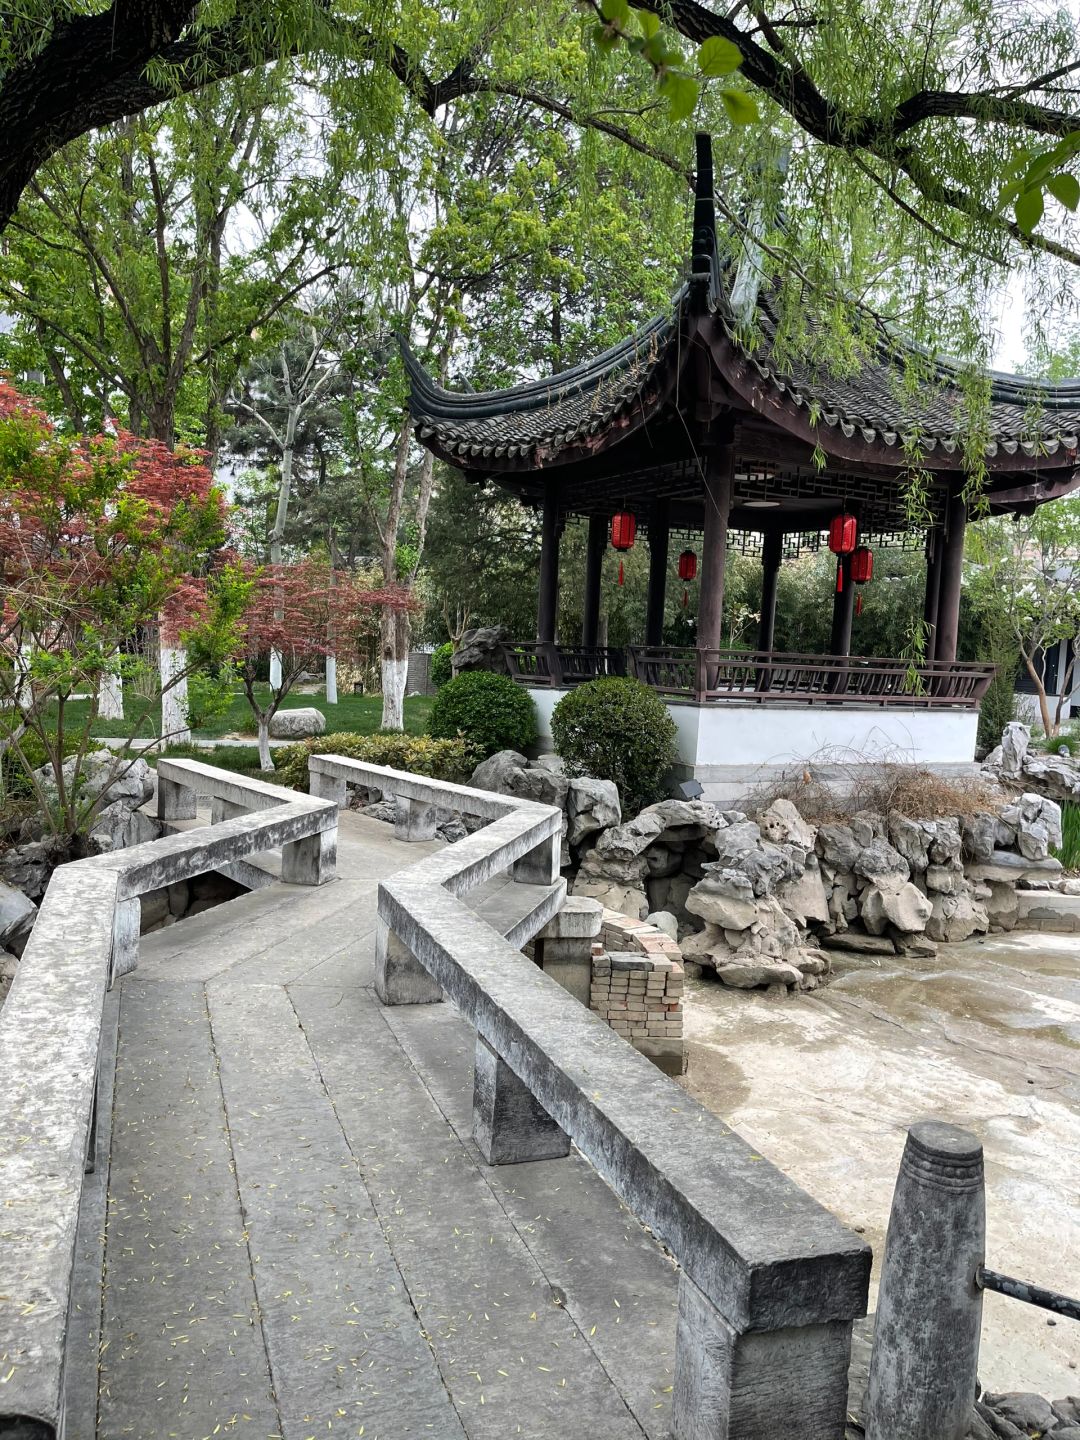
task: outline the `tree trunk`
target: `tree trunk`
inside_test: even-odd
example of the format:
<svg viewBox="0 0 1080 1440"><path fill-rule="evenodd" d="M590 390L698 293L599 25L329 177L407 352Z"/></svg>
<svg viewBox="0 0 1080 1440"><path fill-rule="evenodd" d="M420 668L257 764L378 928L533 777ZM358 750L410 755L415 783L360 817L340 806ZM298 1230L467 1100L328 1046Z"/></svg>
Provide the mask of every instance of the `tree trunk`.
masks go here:
<svg viewBox="0 0 1080 1440"><path fill-rule="evenodd" d="M123 720L124 716L122 682L120 676L113 671L105 671L100 678L98 692L98 713L101 718L112 720Z"/></svg>
<svg viewBox="0 0 1080 1440"><path fill-rule="evenodd" d="M1044 733L1047 739L1056 733L1056 727L1052 725L1049 709L1047 694L1043 677L1039 674L1031 658L1025 653L1023 657L1029 675L1035 687Z"/></svg>
<svg viewBox="0 0 1080 1440"><path fill-rule="evenodd" d="M187 678L185 673L187 666L187 657L184 649L171 647L162 642L160 646L160 672L162 689L161 704L161 739L171 745L190 745L191 739L187 711Z"/></svg>
<svg viewBox="0 0 1080 1440"><path fill-rule="evenodd" d="M261 715L258 720L258 743L259 763L261 771L273 771L275 767L271 753L269 741L269 715Z"/></svg>
<svg viewBox="0 0 1080 1440"><path fill-rule="evenodd" d="M295 448L295 434L300 405L291 395L282 450L281 471L275 519L270 538L270 561L273 566L282 564L282 542L290 500ZM275 693L280 690L282 679L282 666L280 653L275 649L271 651L270 672L270 684ZM275 620L283 620L283 609L278 605L275 609Z"/></svg>
<svg viewBox="0 0 1080 1440"><path fill-rule="evenodd" d="M337 663L335 655L327 654L325 661L325 696L327 705L338 705L337 673Z"/></svg>
<svg viewBox="0 0 1080 1440"><path fill-rule="evenodd" d="M408 665L409 621L407 611L387 608L383 613L381 621L381 671L383 702L381 724L383 730L403 731L403 707Z"/></svg>

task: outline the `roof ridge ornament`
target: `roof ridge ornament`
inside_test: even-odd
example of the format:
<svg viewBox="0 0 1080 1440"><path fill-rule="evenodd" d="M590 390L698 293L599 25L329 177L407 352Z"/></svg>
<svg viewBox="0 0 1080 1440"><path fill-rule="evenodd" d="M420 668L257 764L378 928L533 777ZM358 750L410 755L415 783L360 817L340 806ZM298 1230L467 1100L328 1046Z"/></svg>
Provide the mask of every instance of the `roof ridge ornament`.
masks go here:
<svg viewBox="0 0 1080 1440"><path fill-rule="evenodd" d="M711 275L717 258L713 163L711 136L709 132L699 131L695 134L696 154L696 171L694 217L692 244L691 270L694 275Z"/></svg>

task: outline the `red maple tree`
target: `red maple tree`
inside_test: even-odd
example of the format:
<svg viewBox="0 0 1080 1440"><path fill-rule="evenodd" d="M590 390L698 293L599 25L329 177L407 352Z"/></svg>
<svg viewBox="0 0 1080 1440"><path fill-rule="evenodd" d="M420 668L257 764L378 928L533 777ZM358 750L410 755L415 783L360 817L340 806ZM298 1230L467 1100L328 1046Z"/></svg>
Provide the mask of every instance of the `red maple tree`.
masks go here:
<svg viewBox="0 0 1080 1440"><path fill-rule="evenodd" d="M237 560L225 565L211 583L207 602L230 617L227 649L257 723L260 764L265 771L274 768L269 746L269 723L302 674L316 667L326 655L355 652L357 636L367 611L384 607L410 609L418 603L403 586L368 588L350 572L331 571L327 564L310 558L294 564L258 567ZM281 684L266 692L260 688L259 677L273 651L281 658ZM222 632L224 625L211 626L212 633Z"/></svg>

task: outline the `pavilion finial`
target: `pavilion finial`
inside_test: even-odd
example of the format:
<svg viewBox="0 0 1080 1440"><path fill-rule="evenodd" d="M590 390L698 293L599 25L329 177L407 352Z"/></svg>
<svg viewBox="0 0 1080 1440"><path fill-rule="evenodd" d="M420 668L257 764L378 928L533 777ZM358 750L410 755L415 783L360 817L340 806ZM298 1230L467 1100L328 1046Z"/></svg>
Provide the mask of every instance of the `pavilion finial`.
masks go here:
<svg viewBox="0 0 1080 1440"><path fill-rule="evenodd" d="M716 221L715 216L713 166L711 136L708 132L700 131L696 133L696 179L691 271L695 274L709 273L713 266L716 254Z"/></svg>

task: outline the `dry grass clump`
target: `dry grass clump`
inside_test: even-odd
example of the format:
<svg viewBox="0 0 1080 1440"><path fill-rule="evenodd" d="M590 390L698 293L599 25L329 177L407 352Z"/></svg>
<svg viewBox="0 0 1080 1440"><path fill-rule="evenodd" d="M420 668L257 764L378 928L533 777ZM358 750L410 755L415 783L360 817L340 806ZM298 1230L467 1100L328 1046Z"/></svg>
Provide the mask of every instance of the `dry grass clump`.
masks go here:
<svg viewBox="0 0 1080 1440"><path fill-rule="evenodd" d="M751 815L758 815L779 797L792 802L806 820L816 824L845 823L861 811L926 820L952 817L967 818L979 813L998 813L1004 799L1003 794L977 777L944 776L911 764L875 762L829 767L839 772L825 781L808 766L787 774L749 794L745 807Z"/></svg>
<svg viewBox="0 0 1080 1440"><path fill-rule="evenodd" d="M898 814L913 819L968 818L980 813L997 813L1003 802L1003 796L977 777L943 776L915 766L883 765L878 774L869 775L862 785L857 808L871 810L887 815Z"/></svg>

